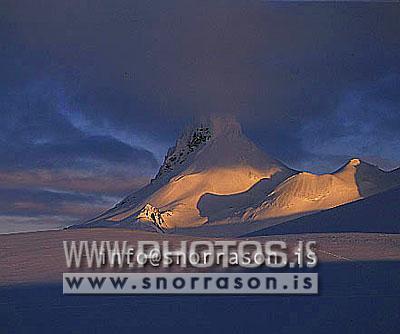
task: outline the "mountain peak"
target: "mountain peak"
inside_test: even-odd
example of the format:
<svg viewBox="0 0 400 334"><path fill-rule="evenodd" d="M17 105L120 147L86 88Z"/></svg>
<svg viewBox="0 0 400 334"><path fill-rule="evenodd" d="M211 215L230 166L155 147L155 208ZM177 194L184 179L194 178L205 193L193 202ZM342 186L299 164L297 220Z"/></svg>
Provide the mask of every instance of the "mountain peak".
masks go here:
<svg viewBox="0 0 400 334"><path fill-rule="evenodd" d="M194 161L197 154L202 148L211 142L214 142L213 148L207 158L211 159L210 163L223 159L225 163L231 157L236 154L229 154L239 142L243 143L245 136L243 135L240 123L232 115L219 115L204 118L194 121L191 125L187 126L183 133L176 142L175 146L171 147L166 154L164 161L157 174L154 180L169 179L178 174ZM215 143L221 143L227 141L230 143L227 145L219 145L218 150Z"/></svg>
<svg viewBox="0 0 400 334"><path fill-rule="evenodd" d="M357 169L357 170L361 168L376 169L378 169L378 167L362 160L359 158L351 158L351 159L335 172L334 174L340 172L344 170L353 170L353 168Z"/></svg>
<svg viewBox="0 0 400 334"><path fill-rule="evenodd" d="M159 171L155 178L156 181L168 173L170 176L172 171L177 172L192 159L194 154L206 144L215 134L208 124L203 122L198 124L200 125L187 127L184 132L179 138L174 146L169 149L166 155L163 163L159 170Z"/></svg>
<svg viewBox="0 0 400 334"><path fill-rule="evenodd" d="M212 133L216 136L229 134L233 134L240 135L242 132L242 128L240 124L234 116L228 115L219 115L217 116L213 116L209 118L209 119L204 122L209 125L212 130Z"/></svg>
<svg viewBox="0 0 400 334"><path fill-rule="evenodd" d="M352 158L351 161L350 159L347 165L349 165L355 167L359 166L362 162L360 159L356 158Z"/></svg>
<svg viewBox="0 0 400 334"><path fill-rule="evenodd" d="M351 158L345 166L346 167L350 166L353 167L360 168L364 168L380 170L380 168L376 165L365 161L358 158Z"/></svg>

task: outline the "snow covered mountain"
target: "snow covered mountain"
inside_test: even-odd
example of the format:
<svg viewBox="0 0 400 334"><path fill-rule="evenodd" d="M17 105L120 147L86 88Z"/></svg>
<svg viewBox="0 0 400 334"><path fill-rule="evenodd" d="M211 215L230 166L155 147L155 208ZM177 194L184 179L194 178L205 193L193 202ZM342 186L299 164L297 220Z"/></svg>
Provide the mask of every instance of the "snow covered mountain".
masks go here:
<svg viewBox="0 0 400 334"><path fill-rule="evenodd" d="M271 219L271 225L296 217L328 209L378 193L400 184L400 171L386 172L374 166L354 158L344 166L332 174L316 175L310 173L295 171L267 155L262 151L243 134L240 124L232 117L214 117L187 128L173 147L169 149L163 163L154 179L145 187L128 196L109 210L82 225L87 227L96 226L117 226L160 231L170 231L176 228L187 228L200 226L206 223L213 224L247 223Z"/></svg>
<svg viewBox="0 0 400 334"><path fill-rule="evenodd" d="M169 150L157 175L149 185L127 197L110 210L85 224L90 226L111 225L125 226L139 221L150 220L162 229L168 229L176 227L191 227L201 225L208 221L208 216L202 216L197 205L202 197L209 194L218 195L232 195L244 193L254 186L258 182L263 181L266 192L272 190L274 186L296 173L278 161L269 157L243 134L241 127L234 119L225 117L215 117L196 126L188 127L182 136L177 140L176 145ZM222 204L209 208L209 214L216 216L227 208ZM139 213L146 207L152 207L159 211L147 217ZM235 204L240 208L244 205L240 202Z"/></svg>

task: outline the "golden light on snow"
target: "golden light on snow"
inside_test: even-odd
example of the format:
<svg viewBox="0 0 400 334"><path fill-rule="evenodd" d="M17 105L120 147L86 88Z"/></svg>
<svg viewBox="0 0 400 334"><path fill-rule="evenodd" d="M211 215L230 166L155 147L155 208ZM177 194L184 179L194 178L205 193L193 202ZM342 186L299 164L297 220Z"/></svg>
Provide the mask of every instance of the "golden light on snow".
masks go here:
<svg viewBox="0 0 400 334"><path fill-rule="evenodd" d="M91 222L95 224L99 222L106 225L115 222L134 222L138 220L153 223L162 229L181 227L196 227L212 220L223 224L242 223L248 226L250 222L263 221L267 225L275 224L291 218L331 208L363 198L393 186L392 175L358 159L352 159L335 173L320 175L292 170L280 162L269 157L245 136L242 132L240 124L231 118L219 117L187 129L167 155L155 180L141 190L126 198L115 207Z"/></svg>

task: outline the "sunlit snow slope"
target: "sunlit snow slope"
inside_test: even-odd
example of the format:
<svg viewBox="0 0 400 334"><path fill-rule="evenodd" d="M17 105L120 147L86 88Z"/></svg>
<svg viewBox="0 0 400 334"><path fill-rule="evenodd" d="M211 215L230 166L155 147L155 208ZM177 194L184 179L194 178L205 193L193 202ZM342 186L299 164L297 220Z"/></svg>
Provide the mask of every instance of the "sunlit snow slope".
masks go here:
<svg viewBox="0 0 400 334"><path fill-rule="evenodd" d="M311 215L286 222L247 234L246 236L255 236L291 234L310 233L327 233L350 232L366 232L370 233L374 232L387 233L400 233L400 188L398 187L384 192L376 194L368 198L357 201Z"/></svg>
<svg viewBox="0 0 400 334"><path fill-rule="evenodd" d="M400 180L396 172L385 172L374 166L356 159L352 159L342 168L332 174L316 175L305 172L297 174L287 179L268 195L261 205L246 210L243 216L243 220L252 221L294 215L301 213L309 213L328 209L381 192L399 184Z"/></svg>

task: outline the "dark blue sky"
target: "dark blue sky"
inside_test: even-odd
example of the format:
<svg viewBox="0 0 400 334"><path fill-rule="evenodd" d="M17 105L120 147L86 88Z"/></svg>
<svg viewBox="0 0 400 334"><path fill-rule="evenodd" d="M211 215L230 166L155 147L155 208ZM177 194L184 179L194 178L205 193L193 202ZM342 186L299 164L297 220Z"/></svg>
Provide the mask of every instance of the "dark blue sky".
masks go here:
<svg viewBox="0 0 400 334"><path fill-rule="evenodd" d="M256 1L2 1L0 7L0 226L24 221L37 222L71 222L93 215L146 182L155 172L163 156L183 126L194 117L220 113L234 114L242 123L246 133L269 153L295 168L321 172L333 171L351 157L358 156L389 170L400 165L400 33L400 3L268 3Z"/></svg>

